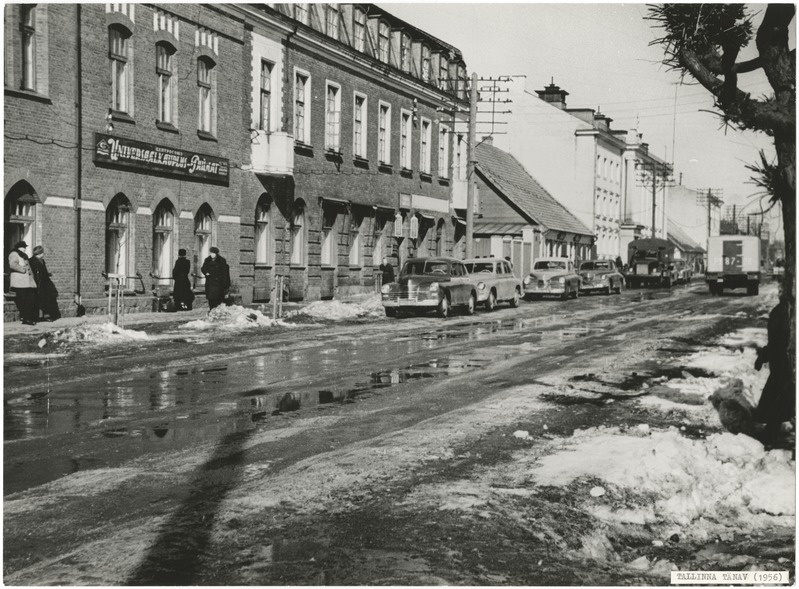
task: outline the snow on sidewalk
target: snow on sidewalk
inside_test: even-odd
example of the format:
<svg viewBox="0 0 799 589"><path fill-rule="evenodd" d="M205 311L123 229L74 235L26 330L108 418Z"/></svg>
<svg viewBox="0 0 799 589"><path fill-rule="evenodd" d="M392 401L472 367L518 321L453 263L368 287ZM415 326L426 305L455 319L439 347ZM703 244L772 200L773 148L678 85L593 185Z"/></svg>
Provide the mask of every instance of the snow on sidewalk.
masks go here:
<svg viewBox="0 0 799 589"><path fill-rule="evenodd" d="M180 326L180 329L203 331L214 329L233 330L245 328L268 328L277 326L284 327L298 327L279 319L275 320L264 315L260 311L236 305L230 306L220 306L211 310L207 317L188 322Z"/></svg>
<svg viewBox="0 0 799 589"><path fill-rule="evenodd" d="M288 318L299 315L304 315L315 319L337 321L369 317L385 316L380 296L375 294L367 297L360 301L347 303L336 300L312 302L303 308L287 315Z"/></svg>
<svg viewBox="0 0 799 589"><path fill-rule="evenodd" d="M108 322L99 324L84 323L77 326L55 331L52 337L54 343L70 344L75 343L94 345L114 344L128 342L137 342L149 340L150 336L142 331L127 329Z"/></svg>

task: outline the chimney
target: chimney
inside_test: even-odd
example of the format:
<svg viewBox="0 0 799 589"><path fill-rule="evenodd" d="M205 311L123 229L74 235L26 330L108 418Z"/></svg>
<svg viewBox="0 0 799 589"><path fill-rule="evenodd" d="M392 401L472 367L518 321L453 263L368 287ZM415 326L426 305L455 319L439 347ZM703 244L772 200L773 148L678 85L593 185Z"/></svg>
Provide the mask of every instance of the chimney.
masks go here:
<svg viewBox="0 0 799 589"><path fill-rule="evenodd" d="M485 144L486 145L493 146L493 136L489 135L483 137L481 143Z"/></svg>
<svg viewBox="0 0 799 589"><path fill-rule="evenodd" d="M560 109L566 109L566 100L565 98L569 93L554 84L554 78L552 78L550 85L541 90L536 91L540 99L545 101Z"/></svg>
<svg viewBox="0 0 799 589"><path fill-rule="evenodd" d="M595 128L606 131L610 132L610 124L612 121L612 119L602 114L598 105L594 118L593 122Z"/></svg>

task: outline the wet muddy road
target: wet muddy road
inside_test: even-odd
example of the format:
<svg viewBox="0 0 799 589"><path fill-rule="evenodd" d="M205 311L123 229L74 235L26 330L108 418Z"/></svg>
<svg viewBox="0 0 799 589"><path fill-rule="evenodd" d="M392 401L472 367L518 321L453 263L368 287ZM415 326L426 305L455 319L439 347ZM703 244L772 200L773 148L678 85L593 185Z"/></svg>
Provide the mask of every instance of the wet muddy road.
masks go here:
<svg viewBox="0 0 799 589"><path fill-rule="evenodd" d="M49 384L41 378L49 366L7 366L4 425L5 581L14 584L76 583L135 584L336 583L586 583L577 565L566 574L554 564L531 568L516 558L497 559L497 549L510 547L528 531L506 528L503 540L490 549L480 534L497 532L452 514L401 507L411 489L424 482L508 460L508 433L531 416L507 391L518 386L537 386L614 368L656 369L661 356L691 350L691 343L741 324L759 323L749 297L710 298L700 286L669 291L627 291L620 296L592 296L573 301L542 301L471 317L386 319L341 326L309 326L289 332L256 331L221 337L169 335L154 343L109 352L116 360L82 356L51 361ZM643 409L626 406L623 394L583 403L548 393L531 402L550 435L569 435L576 427L653 420ZM595 569L589 582L620 582L612 573ZM560 517L579 528L581 518L564 503ZM445 474L439 464L449 459Z"/></svg>

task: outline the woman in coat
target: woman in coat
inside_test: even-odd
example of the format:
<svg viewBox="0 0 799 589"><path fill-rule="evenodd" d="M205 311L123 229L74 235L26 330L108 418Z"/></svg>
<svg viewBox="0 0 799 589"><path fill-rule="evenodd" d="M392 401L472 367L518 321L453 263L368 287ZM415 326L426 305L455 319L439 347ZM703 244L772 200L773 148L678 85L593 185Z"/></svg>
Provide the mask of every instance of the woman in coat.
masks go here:
<svg viewBox="0 0 799 589"><path fill-rule="evenodd" d="M209 309L213 309L221 304L231 284L229 272L229 268L225 259L219 255L219 249L215 247L211 247L209 256L204 261L201 270L205 277L205 286Z"/></svg>
<svg viewBox="0 0 799 589"><path fill-rule="evenodd" d="M34 248L33 252L34 256L29 261L32 272L37 288L37 295L38 309L40 310L45 321L54 321L60 318L61 316L57 300L58 292L54 284L51 279L51 274L48 270L44 258L44 251L43 247L39 245Z"/></svg>
<svg viewBox="0 0 799 589"><path fill-rule="evenodd" d="M187 253L185 249L179 249L179 257L174 266L172 276L174 280L173 297L177 311L186 310L192 310L192 304L195 297L189 278L191 267L190 261L186 257Z"/></svg>
<svg viewBox="0 0 799 589"><path fill-rule="evenodd" d="M14 250L9 254L10 288L15 294L15 301L22 323L28 325L34 325L38 317L38 311L36 301L36 284L30 268L28 255L25 251L28 246L25 241L21 241L14 245Z"/></svg>

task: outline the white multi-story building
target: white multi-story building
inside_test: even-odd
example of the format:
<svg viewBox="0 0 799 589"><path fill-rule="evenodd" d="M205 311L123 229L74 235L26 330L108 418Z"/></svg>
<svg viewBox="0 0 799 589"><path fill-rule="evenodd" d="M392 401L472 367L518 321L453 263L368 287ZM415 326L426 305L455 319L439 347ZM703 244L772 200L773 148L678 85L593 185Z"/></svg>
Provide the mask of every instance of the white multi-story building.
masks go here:
<svg viewBox="0 0 799 589"><path fill-rule="evenodd" d="M549 193L592 230L595 236L595 255L600 258L626 257L627 244L634 238L653 236L652 212L653 194L651 180L654 170L656 179L654 198L655 210L654 237L666 237L668 188L662 178L664 162L650 153L637 130L611 130L610 125L612 119L591 108L567 108L566 101L567 92L552 83L542 90L527 91L525 77L514 77L497 85L509 90L511 114L497 114L495 119L508 124L500 129L508 134L496 136L495 145L509 152L521 162Z"/></svg>

